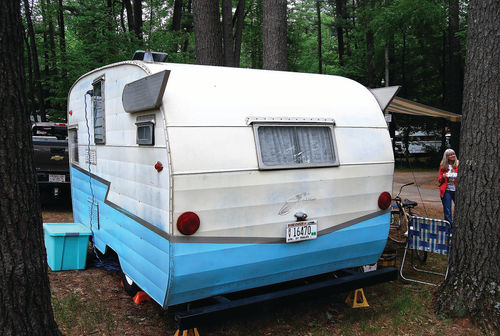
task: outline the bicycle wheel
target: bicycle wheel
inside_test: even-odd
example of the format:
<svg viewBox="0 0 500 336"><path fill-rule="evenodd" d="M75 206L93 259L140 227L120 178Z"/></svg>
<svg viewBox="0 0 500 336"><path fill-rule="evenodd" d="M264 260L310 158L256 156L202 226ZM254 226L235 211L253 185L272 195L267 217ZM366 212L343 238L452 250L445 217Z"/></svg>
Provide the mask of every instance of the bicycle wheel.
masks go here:
<svg viewBox="0 0 500 336"><path fill-rule="evenodd" d="M391 213L391 223L389 233L389 239L394 242L398 244L405 244L407 240L408 221L406 217L402 213L398 212L393 212L395 213Z"/></svg>

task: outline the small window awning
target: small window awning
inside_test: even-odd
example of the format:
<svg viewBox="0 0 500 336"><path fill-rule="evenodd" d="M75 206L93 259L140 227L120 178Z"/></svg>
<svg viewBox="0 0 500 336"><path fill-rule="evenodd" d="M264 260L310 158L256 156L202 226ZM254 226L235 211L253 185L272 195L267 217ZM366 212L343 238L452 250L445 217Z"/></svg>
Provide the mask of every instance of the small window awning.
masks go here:
<svg viewBox="0 0 500 336"><path fill-rule="evenodd" d="M386 112L393 113L399 113L412 115L425 116L431 117L444 118L453 122L460 122L462 117L461 115L446 111L436 108L412 101L398 97L394 97L389 105L386 110Z"/></svg>

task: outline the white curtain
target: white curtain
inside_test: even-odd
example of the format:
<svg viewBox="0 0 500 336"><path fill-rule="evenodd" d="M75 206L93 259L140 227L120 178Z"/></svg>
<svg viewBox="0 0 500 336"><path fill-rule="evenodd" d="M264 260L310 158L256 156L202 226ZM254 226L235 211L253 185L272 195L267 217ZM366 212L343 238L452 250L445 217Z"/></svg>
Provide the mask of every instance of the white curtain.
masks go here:
<svg viewBox="0 0 500 336"><path fill-rule="evenodd" d="M331 129L328 127L287 126L259 126L258 133L261 150L261 154L262 160L265 165L284 165L309 164L334 163L335 160L334 155Z"/></svg>

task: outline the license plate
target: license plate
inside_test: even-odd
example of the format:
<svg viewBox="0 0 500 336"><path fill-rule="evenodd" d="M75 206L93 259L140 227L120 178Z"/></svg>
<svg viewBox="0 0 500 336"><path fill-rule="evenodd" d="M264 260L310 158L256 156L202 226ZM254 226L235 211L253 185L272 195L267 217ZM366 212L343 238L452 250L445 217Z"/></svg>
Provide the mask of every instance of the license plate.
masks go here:
<svg viewBox="0 0 500 336"><path fill-rule="evenodd" d="M49 174L49 182L60 183L66 182L65 181L65 175L57 175Z"/></svg>
<svg viewBox="0 0 500 336"><path fill-rule="evenodd" d="M306 221L301 221L287 224L286 233L286 243L289 243L301 241L315 239L317 238L317 220L310 220Z"/></svg>

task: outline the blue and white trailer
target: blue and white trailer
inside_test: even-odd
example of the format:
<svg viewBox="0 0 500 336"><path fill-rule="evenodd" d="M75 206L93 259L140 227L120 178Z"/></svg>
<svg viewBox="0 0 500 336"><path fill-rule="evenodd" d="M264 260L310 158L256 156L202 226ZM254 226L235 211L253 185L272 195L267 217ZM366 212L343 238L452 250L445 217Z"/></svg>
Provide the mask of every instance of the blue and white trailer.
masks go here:
<svg viewBox="0 0 500 336"><path fill-rule="evenodd" d="M389 209L393 178L394 160L389 133L380 105L371 91L353 80L337 76L152 62L136 60L116 63L93 70L77 80L69 92L68 119L72 199L74 219L92 229L94 246L103 253L110 249L116 252L128 286L137 285L164 308L208 297L287 281L377 262L386 244L390 219Z"/></svg>

